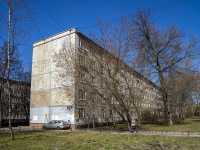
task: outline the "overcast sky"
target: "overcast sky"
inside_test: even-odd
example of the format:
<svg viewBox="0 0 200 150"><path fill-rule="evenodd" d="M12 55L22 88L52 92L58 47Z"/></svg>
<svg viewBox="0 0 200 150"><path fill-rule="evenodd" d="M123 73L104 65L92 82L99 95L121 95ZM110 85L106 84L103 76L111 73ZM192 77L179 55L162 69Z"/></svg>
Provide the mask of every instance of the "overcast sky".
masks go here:
<svg viewBox="0 0 200 150"><path fill-rule="evenodd" d="M27 46L24 51L23 60L26 64L31 64L32 58L32 47L33 43L58 33L69 29L75 27L81 32L87 35L88 34L95 31L95 25L98 17L99 18L104 21L109 20L113 20L118 19L122 16L130 16L136 12L138 8L145 9L152 8L154 14L158 20L158 25L160 28L164 28L170 23L174 23L184 30L185 33L188 34L193 33L200 37L200 0L32 0L30 4L26 5L30 5L32 18L35 26L33 31L31 31ZM3 11L4 4L0 3L0 12Z"/></svg>

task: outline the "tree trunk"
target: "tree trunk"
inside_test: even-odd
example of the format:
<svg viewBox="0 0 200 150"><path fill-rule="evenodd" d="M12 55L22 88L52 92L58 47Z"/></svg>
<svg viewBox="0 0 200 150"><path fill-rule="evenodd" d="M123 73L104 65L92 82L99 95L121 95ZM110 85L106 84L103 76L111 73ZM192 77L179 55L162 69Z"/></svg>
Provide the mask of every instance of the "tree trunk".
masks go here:
<svg viewBox="0 0 200 150"><path fill-rule="evenodd" d="M8 12L9 10L8 15L9 15L8 18L8 41L7 45L8 43L7 52L8 61L7 66L7 78L6 76L7 82L8 93L9 109L9 128L11 135L11 140L14 140L14 133L12 127L11 119L12 115L12 105L11 94L10 81L9 77L10 73L10 62L11 58L10 53L10 36L11 30L10 32L11 26L11 1L9 0L8 3L9 7Z"/></svg>
<svg viewBox="0 0 200 150"><path fill-rule="evenodd" d="M168 125L173 125L172 116L169 106L168 98L166 93L164 94L162 94L162 96L164 104L164 114L165 124Z"/></svg>

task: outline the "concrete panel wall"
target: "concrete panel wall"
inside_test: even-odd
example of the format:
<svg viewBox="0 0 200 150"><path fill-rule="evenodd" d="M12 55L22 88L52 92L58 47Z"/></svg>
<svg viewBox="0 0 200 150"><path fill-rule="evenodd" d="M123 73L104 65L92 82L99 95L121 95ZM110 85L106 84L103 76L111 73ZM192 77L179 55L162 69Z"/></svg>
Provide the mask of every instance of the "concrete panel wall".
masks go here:
<svg viewBox="0 0 200 150"><path fill-rule="evenodd" d="M48 90L44 90L42 91L32 92L31 95L31 100L30 107L41 106L49 106L50 96L50 91Z"/></svg>
<svg viewBox="0 0 200 150"><path fill-rule="evenodd" d="M31 119L30 123L44 123L44 121L55 119L65 119L70 118L69 115L74 116L72 110L70 115L68 113L70 112L63 112L64 108L68 105L72 106L74 103L74 89L75 91L74 84L74 80L66 81L66 82L71 84L66 91L63 83L65 80L58 79L59 72L63 68L57 68L56 63L54 58L55 53L59 53L64 44L66 49L68 49L71 54L75 54L75 48L72 52L70 48L75 47L75 34L76 36L75 30L69 30L46 39L38 42L34 44L33 53L32 70L31 93L31 98L30 103L31 107L31 111L30 113ZM67 79L73 79L73 74L69 74ZM73 68L73 66L70 67Z"/></svg>
<svg viewBox="0 0 200 150"><path fill-rule="evenodd" d="M33 69L32 75L34 76L35 75L47 73L51 72L50 71L50 59L49 58L47 59L40 59L36 61L37 60L33 61L32 65Z"/></svg>
<svg viewBox="0 0 200 150"><path fill-rule="evenodd" d="M44 75L33 76L32 79L31 91L35 91L46 90L50 89L50 74L42 74Z"/></svg>
<svg viewBox="0 0 200 150"><path fill-rule="evenodd" d="M66 89L53 89L51 92L51 106L67 105L73 105L74 101L74 90L72 88L68 88Z"/></svg>

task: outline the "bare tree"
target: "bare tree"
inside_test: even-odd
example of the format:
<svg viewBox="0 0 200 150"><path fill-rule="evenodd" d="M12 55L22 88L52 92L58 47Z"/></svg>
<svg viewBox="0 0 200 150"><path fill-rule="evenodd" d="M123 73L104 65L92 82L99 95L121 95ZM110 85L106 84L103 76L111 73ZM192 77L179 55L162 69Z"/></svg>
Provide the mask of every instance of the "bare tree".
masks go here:
<svg viewBox="0 0 200 150"><path fill-rule="evenodd" d="M193 93L196 93L196 84L198 80L197 76L198 74L199 73L190 71L182 70L178 72L180 73L174 74L173 75L173 76L168 77L167 81L166 82L168 86L168 90L169 96L170 106L173 116L173 121L176 122L180 120L181 119L183 120L184 118L193 114L191 110L194 103L193 98Z"/></svg>
<svg viewBox="0 0 200 150"><path fill-rule="evenodd" d="M67 76L73 76L76 83L76 100L77 107L84 107L78 110L87 117L86 121L90 124L91 116L94 122L94 116L100 120L100 119L104 122L111 122L115 125L116 121L122 120L130 126L132 116L137 116L139 120L143 107L150 107L147 96L151 94L147 92L149 91L153 92L152 89L158 90L157 86L151 82L146 78L128 66L125 62L130 63L129 60L134 58L129 55L131 52L132 38L133 38L131 34L129 34L130 28L126 26L129 22L122 20L120 27L110 30L111 33L115 33L112 38L106 33L104 37L104 29L109 29L102 25L101 26L102 36L98 39L96 39L97 43L102 44L102 47L97 44L80 33L77 33L79 40L79 44L72 48L65 46L69 43L63 43L63 45L59 52L55 54L55 61L58 67L62 68L58 76L58 81L62 81ZM95 92L98 101L94 103L92 96ZM94 109L96 111L91 113Z"/></svg>
<svg viewBox="0 0 200 150"><path fill-rule="evenodd" d="M133 27L132 31L134 31L135 37L133 40L135 41L134 47L137 51L137 60L136 64L143 70L147 70L151 78L157 81L158 85L160 86L162 98L164 109L165 122L170 125L174 124L173 123L172 118L172 111L170 106L172 105L170 99L170 94L168 91L168 86L166 82L169 74L174 75L178 68L183 68L185 60L191 59L195 57L196 51L195 53L195 48L197 41L194 37L190 37L188 44L184 42L184 35L182 31L178 29L175 25L170 25L167 29L163 30L159 29L156 25L156 21L151 15L150 11L138 11L138 13L134 16L133 21Z"/></svg>
<svg viewBox="0 0 200 150"><path fill-rule="evenodd" d="M4 2L6 7L8 11L8 15L3 15L3 13L0 14L1 19L5 25L7 29L7 40L4 39L5 42L6 40L7 48L7 52L6 57L7 55L6 69L5 76L7 81L6 86L4 86L5 89L6 87L8 91L9 113L9 128L11 132L11 138L13 141L14 137L14 134L11 123L12 105L11 92L10 79L15 76L13 75L12 77L11 73L12 65L11 66L11 61L13 58L15 52L19 50L19 46L23 44L22 41L24 40L25 34L25 26L23 26L24 21L27 17L25 12L24 14L24 9L25 4L23 0L6 0L2 2Z"/></svg>

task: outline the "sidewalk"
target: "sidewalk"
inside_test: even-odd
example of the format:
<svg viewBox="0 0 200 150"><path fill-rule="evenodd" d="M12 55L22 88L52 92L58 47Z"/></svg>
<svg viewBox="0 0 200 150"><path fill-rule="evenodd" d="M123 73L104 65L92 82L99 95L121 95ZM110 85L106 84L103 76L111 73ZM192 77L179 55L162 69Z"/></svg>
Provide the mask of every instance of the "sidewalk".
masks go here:
<svg viewBox="0 0 200 150"><path fill-rule="evenodd" d="M183 132L179 131L144 131L140 130L142 131L137 131L137 133L135 134L131 133L128 131L121 131L105 130L100 130L84 129L77 129L74 131L71 132L92 132L97 133L112 134L126 134L141 135L153 135L168 136L174 136L189 137L200 137L200 132L191 132L181 131Z"/></svg>

